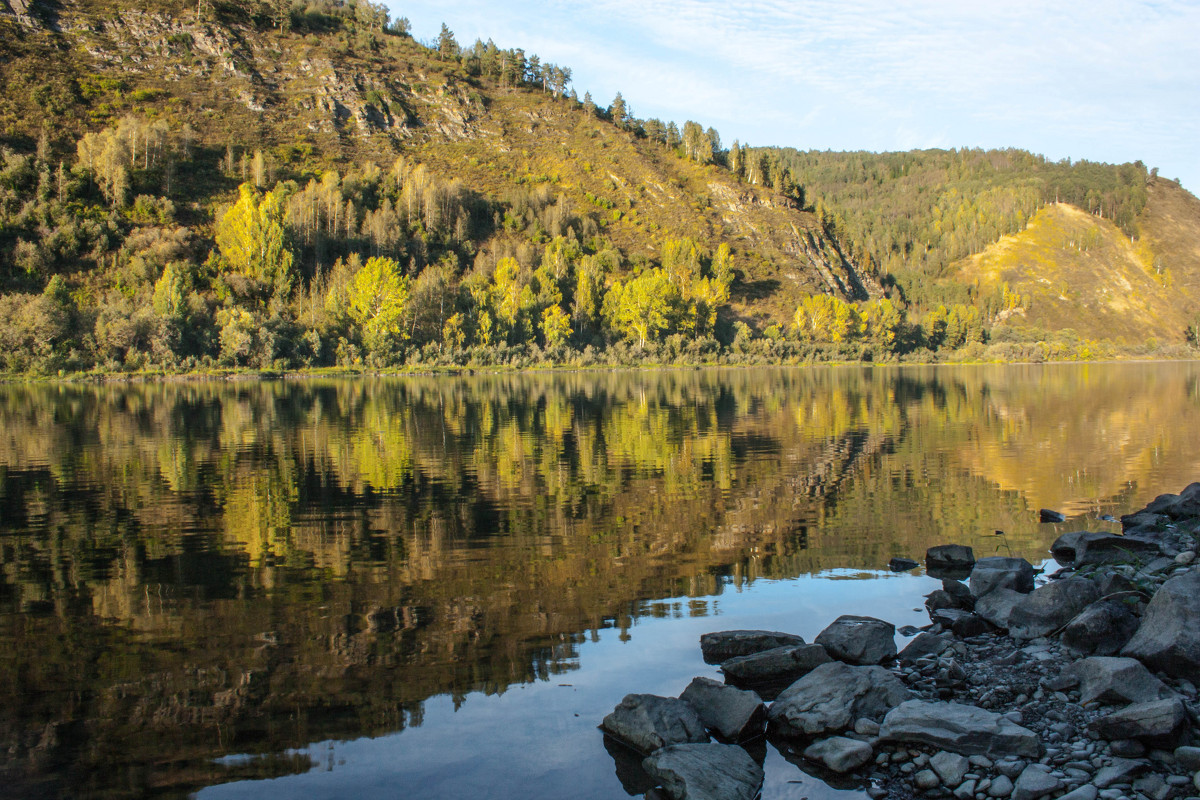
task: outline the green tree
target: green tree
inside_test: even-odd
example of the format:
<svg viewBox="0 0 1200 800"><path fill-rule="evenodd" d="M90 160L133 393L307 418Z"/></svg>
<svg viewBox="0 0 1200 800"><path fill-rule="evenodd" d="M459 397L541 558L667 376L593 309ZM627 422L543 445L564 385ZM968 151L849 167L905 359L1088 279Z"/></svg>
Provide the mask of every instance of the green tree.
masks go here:
<svg viewBox="0 0 1200 800"><path fill-rule="evenodd" d="M540 326L547 346L554 347L563 343L573 332L570 326L570 317L557 305L553 305L543 310Z"/></svg>
<svg viewBox="0 0 1200 800"><path fill-rule="evenodd" d="M670 326L680 300L677 287L665 271L658 268L652 268L624 283L615 282L605 296L604 310L612 328L628 338L637 340L641 346L655 339Z"/></svg>
<svg viewBox="0 0 1200 800"><path fill-rule="evenodd" d="M350 285L348 310L351 318L361 329L363 342L370 353L386 358L394 352L397 346L408 338L405 322L409 297L409 279L403 275L399 264L390 258L373 257L367 260Z"/></svg>
<svg viewBox="0 0 1200 800"><path fill-rule="evenodd" d="M231 269L273 287L276 297L285 296L291 288L293 257L283 221L284 210L279 197L274 191L260 196L248 182L239 186L239 200L223 214L217 224L216 241L222 256Z"/></svg>

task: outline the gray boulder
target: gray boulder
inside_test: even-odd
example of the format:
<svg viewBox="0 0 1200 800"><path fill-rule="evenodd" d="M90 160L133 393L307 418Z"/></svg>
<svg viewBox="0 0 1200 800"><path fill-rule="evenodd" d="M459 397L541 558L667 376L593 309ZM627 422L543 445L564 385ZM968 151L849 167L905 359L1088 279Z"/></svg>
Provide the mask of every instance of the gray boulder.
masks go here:
<svg viewBox="0 0 1200 800"><path fill-rule="evenodd" d="M1002 629L1007 629L1010 617L1015 606L1029 595L1007 588L995 588L976 601L975 612L978 616L995 626Z"/></svg>
<svg viewBox="0 0 1200 800"><path fill-rule="evenodd" d="M1067 624L1087 606L1099 599L1099 590L1094 582L1085 578L1074 577L1051 582L1037 589L1015 605L1009 617L1008 631L1011 636L1018 639L1031 639L1045 636Z"/></svg>
<svg viewBox="0 0 1200 800"><path fill-rule="evenodd" d="M647 694L630 694L625 696L619 705L601 722L601 728L615 738L643 753L650 753L664 746L681 743L700 743L709 741L703 722L692 708L682 700Z"/></svg>
<svg viewBox="0 0 1200 800"><path fill-rule="evenodd" d="M1136 703L1093 721L1091 727L1101 737L1108 740L1125 739L1141 739L1170 740L1178 734L1188 720L1187 712L1182 702L1178 698Z"/></svg>
<svg viewBox="0 0 1200 800"><path fill-rule="evenodd" d="M856 769L871 760L874 754L871 746L865 742L844 737L831 737L815 742L803 751L804 757L821 764L834 772L843 773Z"/></svg>
<svg viewBox="0 0 1200 800"><path fill-rule="evenodd" d="M951 544L936 546L928 549L926 553L926 563L927 571L954 572L970 570L975 563L975 559L972 548L963 545Z"/></svg>
<svg viewBox="0 0 1200 800"><path fill-rule="evenodd" d="M899 662L903 665L910 664L923 657L939 655L951 646L951 641L946 637L926 632L921 632L914 637L901 651L898 656Z"/></svg>
<svg viewBox="0 0 1200 800"><path fill-rule="evenodd" d="M890 711L884 719L880 732L880 738L885 741L925 744L965 755L981 755L994 758L1011 755L1036 758L1040 752L1040 743L1036 734L995 713L975 707L955 703L908 700Z"/></svg>
<svg viewBox="0 0 1200 800"><path fill-rule="evenodd" d="M787 686L810 672L819 665L833 661L824 648L817 644L781 647L751 655L734 658L724 662L720 667L727 682L735 685L779 689Z"/></svg>
<svg viewBox="0 0 1200 800"><path fill-rule="evenodd" d="M1142 513L1165 515L1176 520L1200 516L1200 483L1194 483L1185 488L1179 495L1169 494L1160 495L1145 508Z"/></svg>
<svg viewBox="0 0 1200 800"><path fill-rule="evenodd" d="M1030 764L1021 773L1015 782L1012 796L1013 800L1033 800L1061 790L1065 785L1063 781L1050 773L1048 768L1040 764Z"/></svg>
<svg viewBox="0 0 1200 800"><path fill-rule="evenodd" d="M968 638L986 633L992 630L988 622L975 613L959 609L942 608L931 612L931 620L951 632L959 638Z"/></svg>
<svg viewBox="0 0 1200 800"><path fill-rule="evenodd" d="M926 596L925 605L927 612L931 614L935 611L941 609L954 609L969 610L972 605L969 601L961 598L942 589L937 589Z"/></svg>
<svg viewBox="0 0 1200 800"><path fill-rule="evenodd" d="M708 633L702 635L700 641L703 657L706 663L715 664L721 663L731 658L749 655L780 647L804 645L804 639L797 635L779 632L756 630L734 630Z"/></svg>
<svg viewBox="0 0 1200 800"><path fill-rule="evenodd" d="M970 764L967 758L962 755L946 751L939 751L930 760L930 765L937 774L944 785L952 789L961 784L966 774L970 769Z"/></svg>
<svg viewBox="0 0 1200 800"><path fill-rule="evenodd" d="M1087 531L1072 531L1060 535L1050 546L1050 551L1053 558L1061 564L1069 564L1074 562L1081 537L1092 534Z"/></svg>
<svg viewBox="0 0 1200 800"><path fill-rule="evenodd" d="M1094 785L1090 784L1085 784L1067 793L1060 796L1059 800L1097 800L1099 792L1098 788Z"/></svg>
<svg viewBox="0 0 1200 800"><path fill-rule="evenodd" d="M768 717L770 726L784 736L818 736L837 733L850 729L860 717L878 721L891 709L912 696L901 681L888 670L877 666L851 666L838 661L820 666L784 690L769 708Z"/></svg>
<svg viewBox="0 0 1200 800"><path fill-rule="evenodd" d="M1153 675L1138 661L1132 658L1110 657L1089 657L1076 662L1068 668L1080 681L1080 703L1124 704L1145 702L1169 698L1174 695L1160 680Z"/></svg>
<svg viewBox="0 0 1200 800"><path fill-rule="evenodd" d="M1061 634L1062 643L1077 654L1093 654L1101 656L1116 655L1139 628L1140 620L1127 603L1103 599L1088 606L1066 625Z"/></svg>
<svg viewBox="0 0 1200 800"><path fill-rule="evenodd" d="M1147 769L1148 764L1143 761L1117 757L1099 769L1093 777L1093 784L1099 788L1104 789L1118 783L1128 783L1137 775L1143 772Z"/></svg>
<svg viewBox="0 0 1200 800"><path fill-rule="evenodd" d="M1024 593L1034 591L1034 568L1026 559L996 556L979 559L975 564L969 579L970 590L977 600L995 589L1004 588Z"/></svg>
<svg viewBox="0 0 1200 800"><path fill-rule="evenodd" d="M814 641L824 647L830 656L836 660L856 665L875 665L893 661L897 654L895 643L895 628L893 624L875 618L843 614L817 636Z"/></svg>
<svg viewBox="0 0 1200 800"><path fill-rule="evenodd" d="M1121 651L1122 655L1137 658L1152 668L1179 677L1193 677L1200 672L1200 570L1194 569L1168 579L1160 588L1146 608L1140 627Z"/></svg>
<svg viewBox="0 0 1200 800"><path fill-rule="evenodd" d="M1200 771L1200 747L1192 746L1181 746L1175 749L1174 754L1177 763L1180 767L1189 772L1196 772Z"/></svg>
<svg viewBox="0 0 1200 800"><path fill-rule="evenodd" d="M1085 533L1077 542L1074 564L1077 568L1094 565L1130 562L1150 556L1157 556L1161 551L1158 544L1148 539L1134 536L1105 533Z"/></svg>
<svg viewBox="0 0 1200 800"><path fill-rule="evenodd" d="M668 797L678 800L755 800L765 776L762 767L743 749L735 745L709 744L679 744L666 747L654 753L643 761L644 770L662 786Z"/></svg>
<svg viewBox="0 0 1200 800"><path fill-rule="evenodd" d="M679 698L692 707L707 728L713 731L724 740L732 742L753 738L762 734L766 723L766 709L758 695L754 692L735 688L706 677L695 677Z"/></svg>

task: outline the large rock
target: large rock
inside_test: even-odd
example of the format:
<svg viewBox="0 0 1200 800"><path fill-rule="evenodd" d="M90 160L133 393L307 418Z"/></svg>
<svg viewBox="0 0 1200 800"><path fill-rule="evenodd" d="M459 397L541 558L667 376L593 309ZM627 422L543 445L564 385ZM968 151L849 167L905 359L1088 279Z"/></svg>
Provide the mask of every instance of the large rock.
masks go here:
<svg viewBox="0 0 1200 800"><path fill-rule="evenodd" d="M1160 588L1146 608L1140 627L1129 642L1121 651L1122 655L1137 658L1153 669L1162 671L1174 676L1194 678L1200 671L1200 571L1194 568L1187 572L1168 579Z"/></svg>
<svg viewBox="0 0 1200 800"><path fill-rule="evenodd" d="M913 638L898 655L899 662L903 665L910 664L920 658L939 655L951 646L951 642L947 637L923 631Z"/></svg>
<svg viewBox="0 0 1200 800"><path fill-rule="evenodd" d="M1174 694L1161 681L1149 672L1141 662L1131 658L1097 656L1083 659L1067 668L1080 680L1080 703L1129 704L1172 698Z"/></svg>
<svg viewBox="0 0 1200 800"><path fill-rule="evenodd" d="M1050 546L1050 551L1053 558L1061 564L1069 564L1074 562L1081 537L1092 534L1087 531L1072 531L1060 535Z"/></svg>
<svg viewBox="0 0 1200 800"><path fill-rule="evenodd" d="M1077 568L1102 564L1130 562L1150 556L1157 556L1161 551L1159 545L1151 540L1134 536L1105 533L1084 533L1076 543L1074 564Z"/></svg>
<svg viewBox="0 0 1200 800"><path fill-rule="evenodd" d="M1094 731L1107 740L1134 739L1171 740L1178 734L1188 720L1186 709L1180 699L1166 699L1134 704L1095 720L1091 724Z"/></svg>
<svg viewBox="0 0 1200 800"><path fill-rule="evenodd" d="M727 741L735 742L756 737L763 733L766 722L766 709L758 695L754 692L735 688L706 677L695 677L679 698L694 709L705 726Z"/></svg>
<svg viewBox="0 0 1200 800"><path fill-rule="evenodd" d="M1033 800L1061 790L1065 785L1063 781L1050 773L1048 768L1040 764L1030 764L1021 773L1015 782L1012 795L1013 800Z"/></svg>
<svg viewBox="0 0 1200 800"><path fill-rule="evenodd" d="M1008 629L1011 636L1020 639L1031 639L1045 636L1067 624L1087 606L1099 599L1099 590L1094 582L1085 578L1073 577L1051 582L1037 589L1015 605L1009 617Z"/></svg>
<svg viewBox="0 0 1200 800"><path fill-rule="evenodd" d="M667 745L683 743L701 743L710 741L703 723L691 706L681 700L648 694L630 694L625 696L619 705L601 722L601 728L615 738L643 753L650 753Z"/></svg>
<svg viewBox="0 0 1200 800"><path fill-rule="evenodd" d="M1049 509L1043 508L1039 510L1039 521L1042 523L1062 523L1066 521L1066 516L1060 512Z"/></svg>
<svg viewBox="0 0 1200 800"><path fill-rule="evenodd" d="M1032 564L1023 558L1005 557L984 557L976 562L970 576L969 583L971 591L977 600L995 589L1004 588L1024 593L1034 591L1034 570Z"/></svg>
<svg viewBox="0 0 1200 800"><path fill-rule="evenodd" d="M736 685L778 690L787 686L810 672L819 665L833 661L824 648L817 644L781 647L755 654L729 659L720 666L727 682Z"/></svg>
<svg viewBox="0 0 1200 800"><path fill-rule="evenodd" d="M1029 595L1007 588L996 588L977 600L975 606L975 613L980 617L998 628L1007 629L1012 612L1016 605Z"/></svg>
<svg viewBox="0 0 1200 800"><path fill-rule="evenodd" d="M1140 620L1127 603L1103 599L1090 605L1066 625L1061 634L1062 643L1076 653L1109 656L1118 653L1137 631Z"/></svg>
<svg viewBox="0 0 1200 800"><path fill-rule="evenodd" d="M814 641L823 646L833 659L856 665L875 665L891 662L896 658L895 629L893 624L875 618L843 614L817 636Z"/></svg>
<svg viewBox="0 0 1200 800"><path fill-rule="evenodd" d="M1142 513L1165 515L1176 520L1200 516L1200 482L1191 484L1178 495L1170 494L1160 495L1145 508Z"/></svg>
<svg viewBox="0 0 1200 800"><path fill-rule="evenodd" d="M805 645L804 639L797 635L779 632L756 630L735 630L707 633L702 635L700 641L703 657L706 663L719 664L731 658L749 655L780 647Z"/></svg>
<svg viewBox="0 0 1200 800"><path fill-rule="evenodd" d="M975 559L972 548L963 545L952 544L936 546L928 549L926 553L926 568L929 573L954 573L962 571L969 571L975 563Z"/></svg>
<svg viewBox="0 0 1200 800"><path fill-rule="evenodd" d="M930 616L933 622L952 632L957 638L969 638L989 632L993 629L990 624L975 613L961 609L943 608L932 612Z"/></svg>
<svg viewBox="0 0 1200 800"><path fill-rule="evenodd" d="M908 699L912 695L901 681L888 670L877 666L851 666L838 661L818 667L783 691L769 709L768 718L772 728L785 736L816 736L839 733L852 727L857 719L865 718L877 721L891 709Z"/></svg>
<svg viewBox="0 0 1200 800"><path fill-rule="evenodd" d="M901 704L888 713L881 726L880 737L883 741L920 743L966 755L982 755L991 758L1006 756L1037 757L1040 752L1040 744L1036 734L995 713L975 707L954 703L910 700Z"/></svg>
<svg viewBox="0 0 1200 800"><path fill-rule="evenodd" d="M874 754L871 746L865 742L844 737L832 737L815 742L803 751L804 758L820 763L834 772L843 773L856 769L871 760Z"/></svg>
<svg viewBox="0 0 1200 800"><path fill-rule="evenodd" d="M709 744L679 744L666 747L654 753L643 761L643 767L650 776L660 783L667 795L675 800L755 800L764 779L764 771L745 750L735 745Z"/></svg>

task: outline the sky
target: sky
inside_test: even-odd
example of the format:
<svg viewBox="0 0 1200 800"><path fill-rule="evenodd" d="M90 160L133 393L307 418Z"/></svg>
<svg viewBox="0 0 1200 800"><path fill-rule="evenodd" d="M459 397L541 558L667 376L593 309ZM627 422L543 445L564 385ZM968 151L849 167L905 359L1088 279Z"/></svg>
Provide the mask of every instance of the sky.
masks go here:
<svg viewBox="0 0 1200 800"><path fill-rule="evenodd" d="M599 105L607 106L619 90L634 116L682 122L689 119L717 129L726 148L733 142L823 150L904 150L916 148L1017 147L1057 160L1140 161L1200 194L1200 0L1100 0L979 2L955 0L551 0L507 4L483 0L387 1L393 18L408 17L417 40L432 41L445 21L463 47L490 38L503 48L517 47L573 71L572 84L581 98L587 90Z"/></svg>

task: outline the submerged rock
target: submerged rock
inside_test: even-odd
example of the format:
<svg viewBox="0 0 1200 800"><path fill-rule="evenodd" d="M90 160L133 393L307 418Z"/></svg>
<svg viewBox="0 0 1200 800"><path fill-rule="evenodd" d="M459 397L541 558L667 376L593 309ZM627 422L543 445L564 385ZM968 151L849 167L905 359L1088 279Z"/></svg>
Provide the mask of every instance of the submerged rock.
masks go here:
<svg viewBox="0 0 1200 800"><path fill-rule="evenodd" d="M851 666L837 661L818 667L786 689L769 708L768 717L771 727L784 736L816 736L841 732L851 728L859 718L878 720L891 709L912 696L900 680L888 670L877 666Z"/></svg>
<svg viewBox="0 0 1200 800"><path fill-rule="evenodd" d="M886 663L895 660L897 653L895 642L895 627L891 623L871 617L842 615L815 637L815 642L823 646L833 659L856 665L872 665Z"/></svg>
<svg viewBox="0 0 1200 800"><path fill-rule="evenodd" d="M736 685L778 690L787 686L810 672L818 666L833 661L824 647L817 644L789 647L780 647L751 655L734 658L724 662L720 667L727 682Z"/></svg>
<svg viewBox="0 0 1200 800"><path fill-rule="evenodd" d="M895 572L901 572L910 570L919 566L919 562L909 558L901 557L895 557L890 559L888 566L890 571Z"/></svg>
<svg viewBox="0 0 1200 800"><path fill-rule="evenodd" d="M966 755L984 755L992 758L1009 755L1036 757L1040 752L1040 741L1035 733L1018 725L998 714L975 707L956 703L910 700L899 705L886 715L880 730L880 738L884 741L921 743Z"/></svg>
<svg viewBox="0 0 1200 800"><path fill-rule="evenodd" d="M1200 570L1193 568L1186 573L1169 578L1160 588L1146 608L1140 627L1121 651L1122 655L1137 658L1153 669L1178 677L1196 676L1200 671Z"/></svg>
<svg viewBox="0 0 1200 800"><path fill-rule="evenodd" d="M735 745L709 744L677 744L659 750L643 760L643 767L650 776L660 783L667 795L675 800L755 800L765 776L762 767L743 749Z"/></svg>
<svg viewBox="0 0 1200 800"><path fill-rule="evenodd" d="M1060 512L1053 510L1044 508L1039 510L1039 519L1041 523L1061 523L1066 521L1066 516Z"/></svg>
<svg viewBox="0 0 1200 800"><path fill-rule="evenodd" d="M601 722L601 728L615 738L641 752L650 753L664 746L681 743L701 743L710 741L703 723L691 706L681 700L648 694L630 694L625 696L619 705Z"/></svg>
<svg viewBox="0 0 1200 800"><path fill-rule="evenodd" d="M705 663L716 664L721 663L731 658L749 655L780 647L805 645L804 639L797 635L779 632L756 630L734 630L702 634L700 638L701 649Z"/></svg>
<svg viewBox="0 0 1200 800"><path fill-rule="evenodd" d="M738 689L705 677L695 677L679 698L692 707L706 727L714 731L718 736L727 741L735 742L759 736L763 733L766 722L766 708L757 694L752 691Z"/></svg>

